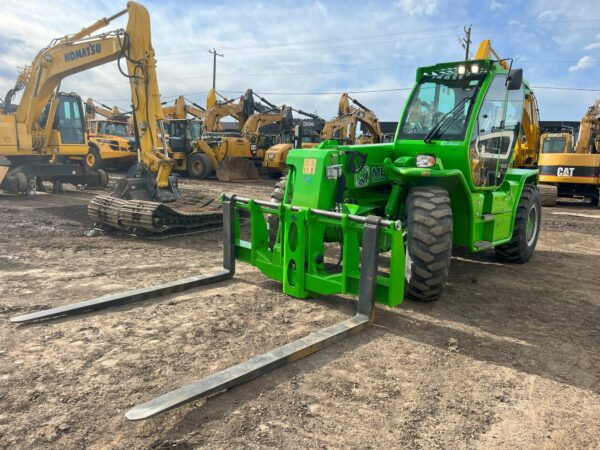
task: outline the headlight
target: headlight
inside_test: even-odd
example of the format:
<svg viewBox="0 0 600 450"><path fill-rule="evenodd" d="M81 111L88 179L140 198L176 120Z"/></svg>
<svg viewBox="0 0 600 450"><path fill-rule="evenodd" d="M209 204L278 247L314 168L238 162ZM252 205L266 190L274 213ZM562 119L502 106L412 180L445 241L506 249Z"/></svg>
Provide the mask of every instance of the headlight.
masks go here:
<svg viewBox="0 0 600 450"><path fill-rule="evenodd" d="M435 156L431 155L417 155L416 160L416 167L421 168L429 168L435 165L436 161L436 160Z"/></svg>
<svg viewBox="0 0 600 450"><path fill-rule="evenodd" d="M470 68L470 72L473 74L478 74L480 68L478 64L472 64Z"/></svg>
<svg viewBox="0 0 600 450"><path fill-rule="evenodd" d="M465 75L466 71L466 66L464 65L460 65L457 67L457 71L458 75Z"/></svg>
<svg viewBox="0 0 600 450"><path fill-rule="evenodd" d="M267 154L267 156L268 160L273 161L275 158L275 153L271 152Z"/></svg>

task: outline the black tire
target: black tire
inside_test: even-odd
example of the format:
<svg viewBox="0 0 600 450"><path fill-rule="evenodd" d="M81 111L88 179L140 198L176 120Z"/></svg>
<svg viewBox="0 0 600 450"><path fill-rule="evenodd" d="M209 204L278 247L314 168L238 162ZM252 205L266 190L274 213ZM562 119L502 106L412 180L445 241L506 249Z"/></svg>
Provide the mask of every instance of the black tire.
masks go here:
<svg viewBox="0 0 600 450"><path fill-rule="evenodd" d="M542 185L538 185L538 190L540 194L541 205L545 207L555 207L557 203L558 192L558 188L553 185Z"/></svg>
<svg viewBox="0 0 600 450"><path fill-rule="evenodd" d="M275 185L274 189L271 195L271 203L281 204L283 201L287 183L287 177L281 177ZM269 215L267 219L269 236L269 247L272 248L276 243L279 225L279 216Z"/></svg>
<svg viewBox="0 0 600 450"><path fill-rule="evenodd" d="M208 178L211 173L213 169L210 159L205 153L195 152L190 155L187 159L186 165L187 167L187 171L190 177L196 179L204 179Z"/></svg>
<svg viewBox="0 0 600 450"><path fill-rule="evenodd" d="M412 300L426 302L438 300L443 292L448 275L452 252L453 232L452 212L449 195L445 189L437 187L416 187L409 192L406 202L406 222L407 226L405 255L406 259L405 276L405 298Z"/></svg>
<svg viewBox="0 0 600 450"><path fill-rule="evenodd" d="M540 194L535 185L528 184L524 186L517 208L512 239L508 243L495 247L496 255L501 259L508 262L523 263L527 262L533 254L538 240L541 223L541 214L542 208Z"/></svg>
<svg viewBox="0 0 600 450"><path fill-rule="evenodd" d="M99 187L105 187L108 185L109 177L107 172L101 169L98 169L97 172L98 181L97 182Z"/></svg>
<svg viewBox="0 0 600 450"><path fill-rule="evenodd" d="M101 157L98 149L94 147L89 147L88 153L84 159L84 165L90 169L100 169L104 168L105 164Z"/></svg>

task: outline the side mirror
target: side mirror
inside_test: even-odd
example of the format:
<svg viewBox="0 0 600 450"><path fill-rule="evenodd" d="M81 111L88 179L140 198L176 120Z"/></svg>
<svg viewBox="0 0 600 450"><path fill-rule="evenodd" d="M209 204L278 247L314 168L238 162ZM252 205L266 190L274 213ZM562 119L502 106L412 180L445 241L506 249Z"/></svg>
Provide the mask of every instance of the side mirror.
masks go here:
<svg viewBox="0 0 600 450"><path fill-rule="evenodd" d="M509 91L515 90L519 90L521 88L523 80L523 69L514 69L516 70L511 70L509 75L507 79L507 87Z"/></svg>

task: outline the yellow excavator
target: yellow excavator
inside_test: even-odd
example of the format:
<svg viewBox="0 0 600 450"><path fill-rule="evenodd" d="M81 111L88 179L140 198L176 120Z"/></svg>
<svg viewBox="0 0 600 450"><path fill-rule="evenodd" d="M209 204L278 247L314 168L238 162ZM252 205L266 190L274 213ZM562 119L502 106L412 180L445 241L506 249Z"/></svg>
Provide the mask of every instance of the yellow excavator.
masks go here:
<svg viewBox="0 0 600 450"><path fill-rule="evenodd" d="M381 142L381 128L377 116L368 108L355 99L344 93L340 98L337 117L326 122L321 134L322 140L335 139L341 144L369 144ZM359 123L363 132L361 135L357 136L356 134Z"/></svg>
<svg viewBox="0 0 600 450"><path fill-rule="evenodd" d="M382 138L381 128L377 117L374 112L344 92L340 98L338 106L338 113L336 117L326 122L320 134L320 140L336 140L340 143L349 145L356 144L368 144L381 142ZM288 153L293 147L293 143L282 143L273 146L267 150L262 164L274 178L285 171L285 161ZM317 142L302 143L302 148L309 148L315 146ZM300 112L314 119L320 119L316 115ZM362 134L357 136L358 124L361 125Z"/></svg>
<svg viewBox="0 0 600 450"><path fill-rule="evenodd" d="M85 119L80 97L75 94L60 92L59 80L55 81L57 74L45 69L52 62L52 54L41 51L31 65L26 66L19 72L16 83L1 102L0 127L0 189L15 194L31 193L44 188L43 181L52 181L54 193L62 191L62 182L77 185L106 186L109 176L102 170L89 170L83 163L83 159L88 152L88 145L85 133ZM18 104L13 104L13 100L19 91L24 91Z"/></svg>
<svg viewBox="0 0 600 450"><path fill-rule="evenodd" d="M65 77L114 61L123 75L130 81L133 125L138 160L126 177L118 181L113 194L94 197L88 206L88 212L99 224L137 232L161 232L171 229L203 226L212 221L211 226L222 219L211 214L180 212L162 203L176 200L180 197L176 177L170 175L174 164L167 151L154 52L151 41L149 12L141 5L130 0L125 9L110 17L101 19L77 33L55 39L38 53L29 69L18 75L25 90L15 112L6 112L0 115L0 154L10 161L11 168L6 177L13 171L13 163L22 167L35 166L39 160L55 174L57 166L64 165L63 159L80 158L87 154L88 143L86 139L82 101L78 95L60 93L60 83ZM128 14L127 28L92 35L99 30L124 14Z"/></svg>
<svg viewBox="0 0 600 450"><path fill-rule="evenodd" d="M99 169L111 167L119 169L128 168L137 161L137 155L134 138L129 121L130 117L129 113L121 111L115 105L111 108L88 97L85 106L89 150L83 161L87 167L93 169ZM97 118L102 115L103 119Z"/></svg>
<svg viewBox="0 0 600 450"><path fill-rule="evenodd" d="M581 120L577 139L575 143L572 132L566 131L559 133L546 133L542 135L542 150L539 161L540 173L540 182L553 188L553 195L543 199L545 206L555 206L558 197L583 197L587 199L594 205L599 205L600 193L600 98L588 110Z"/></svg>

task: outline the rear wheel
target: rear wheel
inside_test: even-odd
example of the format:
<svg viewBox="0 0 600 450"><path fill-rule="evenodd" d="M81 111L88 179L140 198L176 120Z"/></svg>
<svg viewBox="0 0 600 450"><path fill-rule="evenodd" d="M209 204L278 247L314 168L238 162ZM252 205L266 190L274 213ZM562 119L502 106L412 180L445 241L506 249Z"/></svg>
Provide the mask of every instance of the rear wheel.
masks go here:
<svg viewBox="0 0 600 450"><path fill-rule="evenodd" d="M212 171L212 165L209 157L204 153L200 153L193 153L187 158L187 162L186 164L188 173L191 178L200 179L205 179L209 176Z"/></svg>
<svg viewBox="0 0 600 450"><path fill-rule="evenodd" d="M409 192L406 203L407 211L406 215L405 254L405 295L407 299L425 302L438 300L443 292L448 275L452 249L453 230L452 211L448 192L444 189L437 187L416 187Z"/></svg>
<svg viewBox="0 0 600 450"><path fill-rule="evenodd" d="M530 259L534 252L538 237L541 224L541 205L540 194L536 186L528 184L524 186L518 205L514 224L513 237L508 243L495 247L496 255L501 259L508 262L525 263Z"/></svg>
<svg viewBox="0 0 600 450"><path fill-rule="evenodd" d="M90 147L88 153L84 159L85 166L91 169L99 169L103 168L105 164L100 155L100 152L95 147Z"/></svg>

